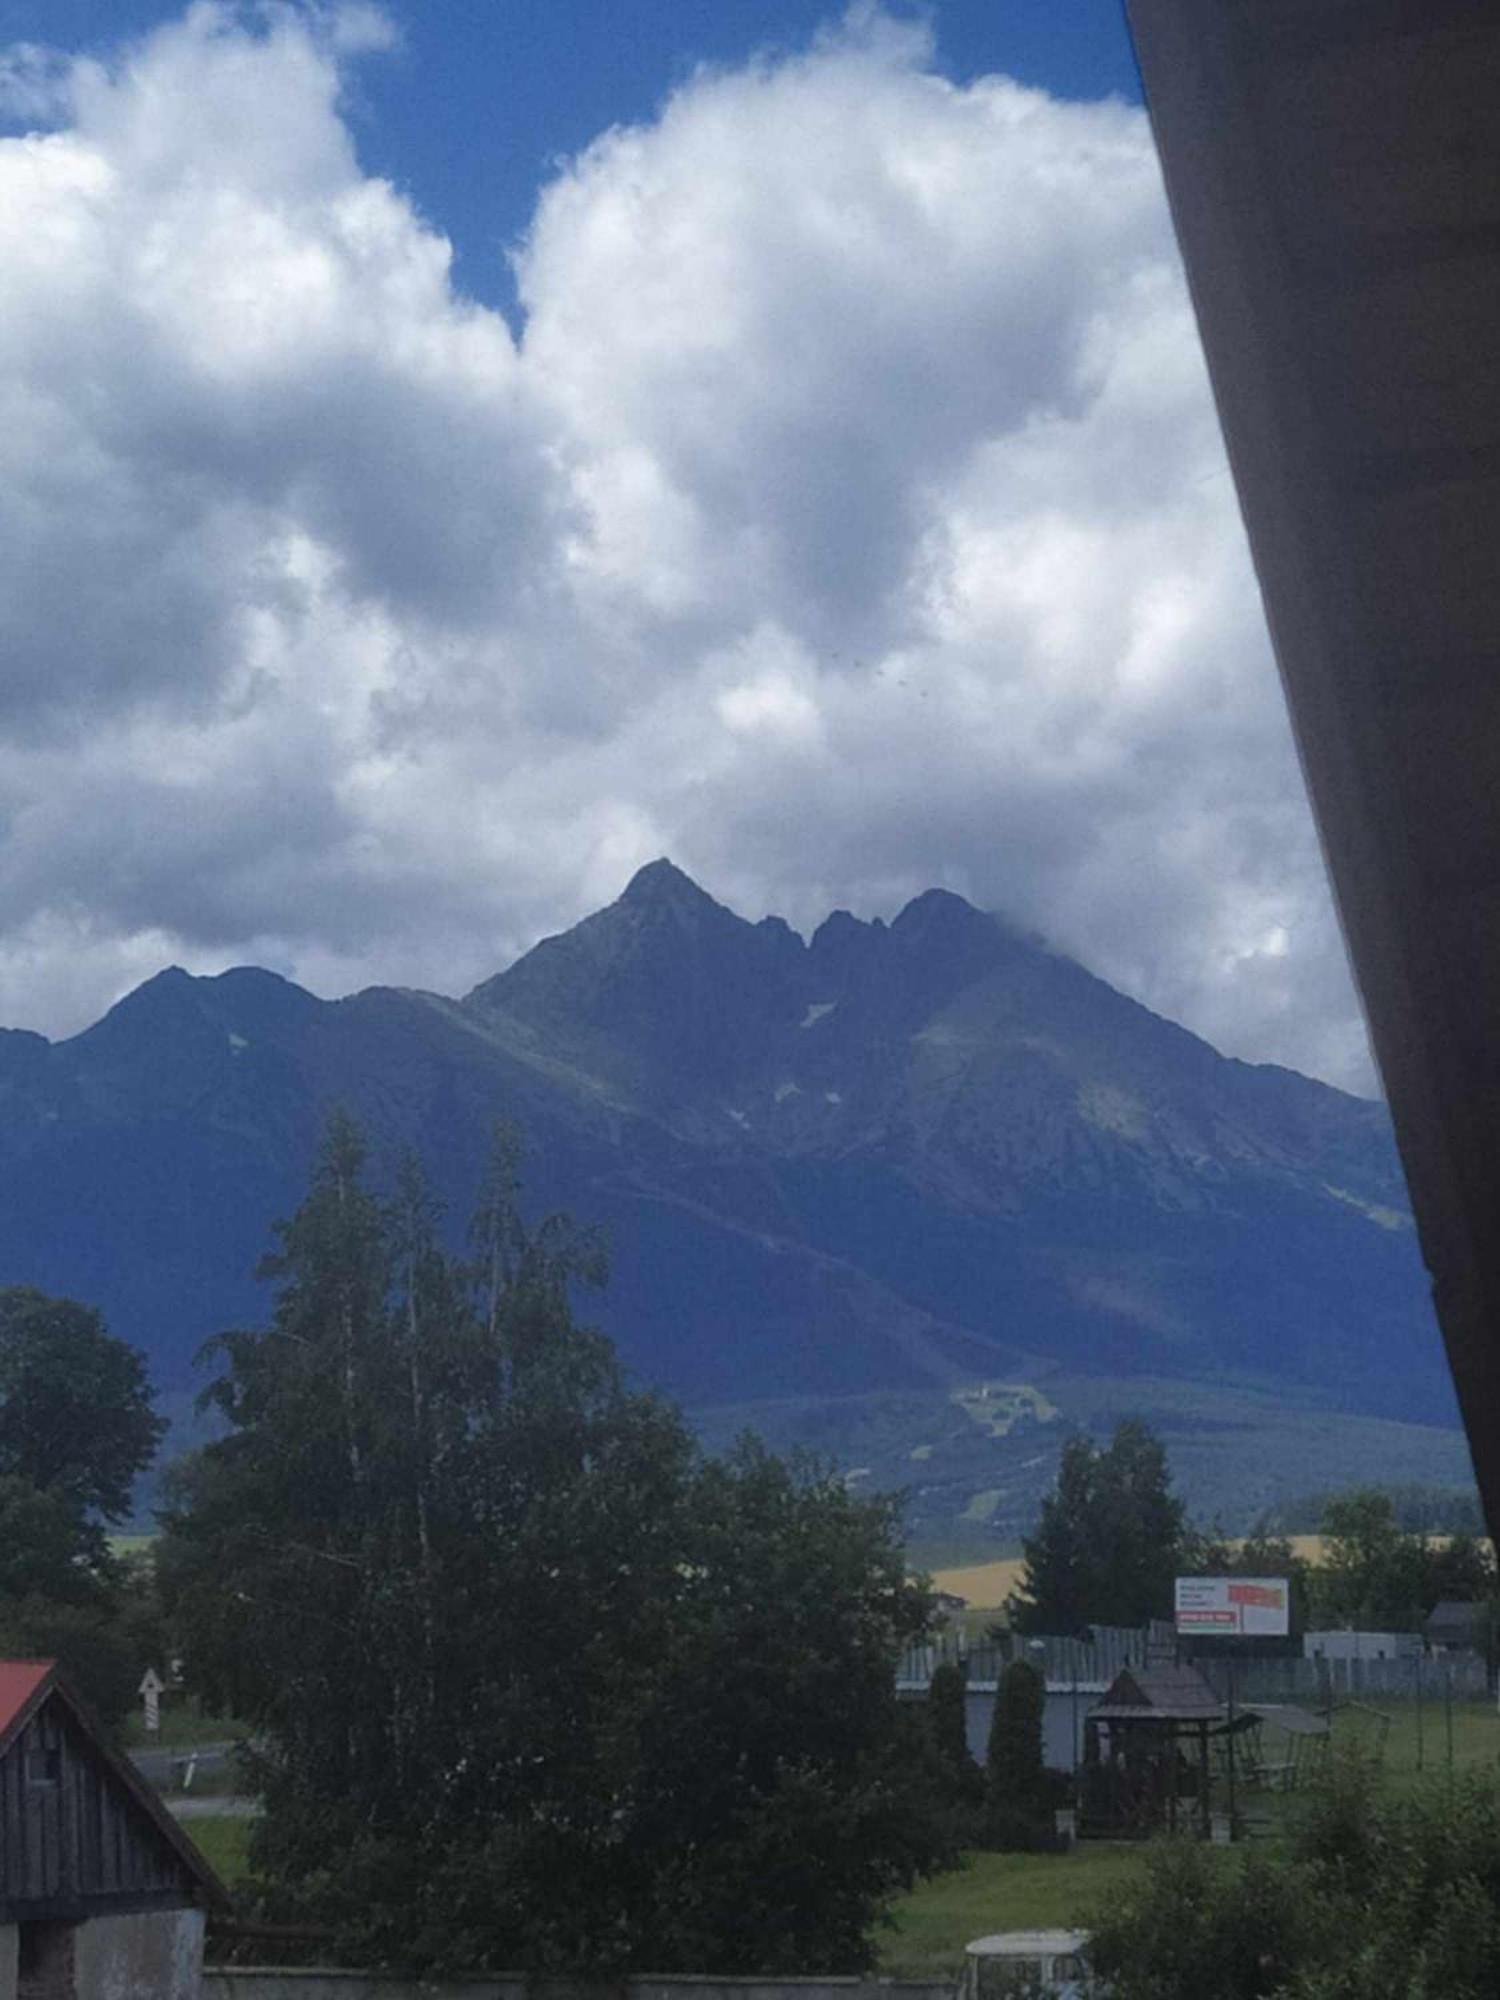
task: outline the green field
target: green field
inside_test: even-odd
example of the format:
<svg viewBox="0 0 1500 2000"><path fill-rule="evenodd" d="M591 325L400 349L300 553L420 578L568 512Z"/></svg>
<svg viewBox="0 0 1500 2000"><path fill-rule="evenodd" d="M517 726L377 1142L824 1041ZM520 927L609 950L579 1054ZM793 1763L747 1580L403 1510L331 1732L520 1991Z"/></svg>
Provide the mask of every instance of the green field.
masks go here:
<svg viewBox="0 0 1500 2000"><path fill-rule="evenodd" d="M229 1889L235 1890L242 1884L248 1874L248 1844L253 1821L247 1818L226 1815L196 1818L183 1824L182 1830L199 1849L210 1865Z"/></svg>
<svg viewBox="0 0 1500 2000"><path fill-rule="evenodd" d="M1085 1841L1071 1853L1059 1855L973 1854L964 1868L930 1880L894 1906L894 1925L881 1936L880 1971L888 1977L941 1976L959 1969L965 1942L990 1931L1087 1924L1091 1908L1141 1871L1147 1850L1143 1845ZM1446 1783L1449 1767L1449 1714L1439 1694L1419 1710L1414 1703L1392 1703L1382 1710L1348 1706L1335 1712L1335 1741L1379 1752L1383 1785L1394 1793ZM1492 1703L1464 1702L1451 1706L1452 1769L1456 1777L1483 1771L1500 1774L1500 1715ZM1298 1807L1298 1796L1251 1792L1240 1803L1263 1836L1272 1839Z"/></svg>
<svg viewBox="0 0 1500 2000"><path fill-rule="evenodd" d="M893 1910L893 1926L880 1936L880 1971L883 1976L919 1978L952 1974L960 1968L965 1942L991 1931L1086 1925L1092 1909L1121 1884L1140 1875L1146 1850L1139 1844L1089 1842L1064 1855L971 1854L963 1868L933 1879L899 1902Z"/></svg>
<svg viewBox="0 0 1500 2000"><path fill-rule="evenodd" d="M1449 1766L1448 1712L1438 1690L1421 1704L1394 1702L1371 1713L1350 1706L1335 1712L1335 1739L1362 1742L1372 1751L1381 1750L1382 1771L1388 1786L1406 1788L1425 1780L1444 1778ZM1490 1702L1453 1702L1452 1707L1452 1762L1455 1772L1500 1771L1500 1711Z"/></svg>

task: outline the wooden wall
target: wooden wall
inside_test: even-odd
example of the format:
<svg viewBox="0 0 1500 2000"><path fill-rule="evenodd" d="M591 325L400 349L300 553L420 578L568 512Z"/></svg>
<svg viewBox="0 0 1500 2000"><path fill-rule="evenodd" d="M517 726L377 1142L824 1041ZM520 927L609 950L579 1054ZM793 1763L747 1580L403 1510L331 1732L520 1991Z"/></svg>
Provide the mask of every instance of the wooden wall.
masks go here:
<svg viewBox="0 0 1500 2000"><path fill-rule="evenodd" d="M69 1905L82 1914L89 1904L192 1902L193 1886L181 1861L126 1787L105 1764L59 1702L47 1701L0 1760L0 1922Z"/></svg>

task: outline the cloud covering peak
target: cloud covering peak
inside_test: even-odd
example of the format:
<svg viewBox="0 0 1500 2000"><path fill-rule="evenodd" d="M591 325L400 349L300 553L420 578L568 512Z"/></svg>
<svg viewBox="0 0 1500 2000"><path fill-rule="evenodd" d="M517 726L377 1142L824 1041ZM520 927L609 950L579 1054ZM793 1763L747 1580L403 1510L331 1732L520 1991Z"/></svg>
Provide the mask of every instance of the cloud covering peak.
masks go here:
<svg viewBox="0 0 1500 2000"><path fill-rule="evenodd" d="M464 990L533 940L613 897L637 866L666 851L734 907L810 923L836 904L886 914L934 881L1007 913L1228 1048L1363 1082L1366 1062L1143 114L1117 103L1065 104L999 77L960 87L936 74L923 36L866 7L801 54L691 76L646 125L608 131L546 186L516 260L522 328L454 293L448 244L393 186L362 172L342 109L349 64L386 34L372 9L202 5L106 64L14 50L0 61L0 231L8 309L0 323L0 924L0 1020L65 1032L168 958L205 970L256 959L325 991L382 979Z"/></svg>

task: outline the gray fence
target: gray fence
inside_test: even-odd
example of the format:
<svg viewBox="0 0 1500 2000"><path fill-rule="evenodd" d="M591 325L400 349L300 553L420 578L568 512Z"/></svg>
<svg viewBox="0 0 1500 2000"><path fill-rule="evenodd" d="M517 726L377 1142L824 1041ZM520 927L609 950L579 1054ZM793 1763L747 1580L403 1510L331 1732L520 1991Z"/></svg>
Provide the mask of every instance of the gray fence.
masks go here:
<svg viewBox="0 0 1500 2000"><path fill-rule="evenodd" d="M1232 1664L1227 1654L1195 1659L1194 1663L1224 1699L1233 1673L1236 1700L1293 1702L1310 1706L1343 1699L1484 1699L1490 1690L1485 1658L1473 1651L1457 1651L1424 1657L1420 1652L1397 1658L1238 1657ZM936 1666L946 1658L964 1661L970 1695L991 1695L1006 1664L1013 1658L1026 1659L1043 1671L1050 1691L1061 1693L1077 1683L1095 1700L1122 1668L1145 1665L1149 1646L1148 1633L1127 1628L1096 1628L1091 1643L1052 1637L962 1648L946 1633L939 1641L907 1650L897 1668L897 1689L907 1697L924 1695Z"/></svg>
<svg viewBox="0 0 1500 2000"><path fill-rule="evenodd" d="M768 1979L701 1976L645 1976L605 1985L527 1978L520 1974L502 1974L430 1983L338 1969L310 1968L208 1968L203 1975L202 2000L953 2000L953 1983L826 1977Z"/></svg>
<svg viewBox="0 0 1500 2000"><path fill-rule="evenodd" d="M1359 1659L1251 1658L1232 1662L1224 1656L1195 1663L1223 1699L1227 1699L1232 1681L1235 1698L1240 1702L1294 1702L1308 1707L1346 1699L1443 1701L1483 1699L1489 1692L1487 1662L1479 1654L1464 1652L1431 1657Z"/></svg>
<svg viewBox="0 0 1500 2000"><path fill-rule="evenodd" d="M1122 1669L1146 1664L1149 1636L1146 1629L1096 1626L1087 1641L1066 1636L1008 1637L1003 1645L990 1642L969 1644L961 1633L945 1632L931 1642L908 1649L897 1666L897 1685L904 1693L925 1690L937 1665L949 1660L963 1663L970 1686L993 1688L1006 1665L1015 1658L1036 1666L1050 1682L1098 1683L1106 1687Z"/></svg>

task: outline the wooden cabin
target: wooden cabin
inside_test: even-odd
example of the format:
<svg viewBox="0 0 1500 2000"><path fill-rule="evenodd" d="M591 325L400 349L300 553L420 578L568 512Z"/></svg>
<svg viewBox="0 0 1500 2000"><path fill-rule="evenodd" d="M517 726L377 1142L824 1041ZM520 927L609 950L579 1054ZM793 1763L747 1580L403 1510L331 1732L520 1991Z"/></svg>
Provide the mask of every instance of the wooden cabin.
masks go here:
<svg viewBox="0 0 1500 2000"><path fill-rule="evenodd" d="M124 1995L161 2000L198 2000L206 1911L228 1901L216 1877L134 1766L110 1744L49 1661L0 1661L0 2000L115 2000Z"/></svg>

